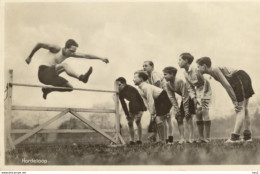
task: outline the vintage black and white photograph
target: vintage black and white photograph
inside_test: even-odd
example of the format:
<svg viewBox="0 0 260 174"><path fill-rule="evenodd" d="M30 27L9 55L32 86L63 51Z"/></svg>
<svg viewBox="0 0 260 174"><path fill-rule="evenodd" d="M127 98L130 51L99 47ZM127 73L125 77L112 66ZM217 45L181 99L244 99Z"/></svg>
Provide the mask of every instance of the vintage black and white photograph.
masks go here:
<svg viewBox="0 0 260 174"><path fill-rule="evenodd" d="M3 67L4 78L2 82L4 95L2 129L4 136L0 146L4 147L4 166L86 166L86 170L91 166L147 166L147 171L151 165L175 167L186 165L197 166L214 165L221 166L260 165L260 82L259 78L260 70L260 2L254 1L145 1L57 1L25 2L7 1L3 3L4 24Z"/></svg>

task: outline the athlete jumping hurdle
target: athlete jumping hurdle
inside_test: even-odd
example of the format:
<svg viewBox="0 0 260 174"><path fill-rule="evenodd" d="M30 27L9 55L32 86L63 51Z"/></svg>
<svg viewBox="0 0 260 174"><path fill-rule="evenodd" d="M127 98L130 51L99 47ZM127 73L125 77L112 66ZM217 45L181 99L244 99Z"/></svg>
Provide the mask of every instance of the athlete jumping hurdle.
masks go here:
<svg viewBox="0 0 260 174"><path fill-rule="evenodd" d="M44 84L49 85L51 85L57 87L62 87L73 88L71 84L65 79L63 77L59 76L62 72L66 72L66 74L77 79L78 79L84 83L87 83L90 75L91 75L92 71L93 70L91 66L90 67L88 71L84 74L81 75L77 73L66 63L63 61L70 57L78 58L93 59L97 59L109 64L109 60L106 58L102 58L95 56L76 52L77 49L79 45L78 44L75 40L71 39L70 39L66 41L64 49L59 46L51 44L39 43L35 46L26 60L25 60L28 65L31 61L33 56L39 49L43 48L49 50L49 52L52 58L51 60L47 59L46 60L43 64L39 66L38 75L39 81ZM42 88L43 96L44 99L46 99L48 94L54 91L64 92L68 91L66 92L72 91L72 89L60 89L46 88Z"/></svg>

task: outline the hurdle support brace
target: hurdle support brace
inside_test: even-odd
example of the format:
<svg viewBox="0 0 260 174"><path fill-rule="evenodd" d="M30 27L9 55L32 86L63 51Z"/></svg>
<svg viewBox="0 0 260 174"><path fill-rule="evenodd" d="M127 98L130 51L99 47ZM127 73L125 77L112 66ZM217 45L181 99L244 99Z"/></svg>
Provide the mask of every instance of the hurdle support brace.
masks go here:
<svg viewBox="0 0 260 174"><path fill-rule="evenodd" d="M119 102L119 93L117 85L115 85L115 91L109 90L98 90L92 89L74 88L58 87L38 85L23 84L17 83L13 83L13 70L9 70L9 75L7 89L7 99L5 103L5 144L6 150L14 149L16 145L20 143L37 133L82 133L89 132L89 130L78 130L74 131L70 130L62 130L56 129L48 130L44 128L68 113L70 113L85 124L92 128L96 132L100 134L109 140L113 143L117 145L123 145L126 143L120 133L120 125ZM99 109L73 108L51 107L43 107L21 106L12 106L12 91L14 86L25 87L44 88L67 89L73 90L95 92L114 93L116 97L115 98L115 110L109 109L104 110ZM59 111L60 113L51 119L42 124L35 128L27 130L17 129L19 130L12 130L11 126L12 114L12 110L33 111ZM112 132L114 131L101 130L98 126L91 122L86 119L77 112L83 112L106 113L114 113L115 115L116 127L114 132L116 136L113 138L105 132ZM25 133L24 135L13 141L11 135L13 133Z"/></svg>

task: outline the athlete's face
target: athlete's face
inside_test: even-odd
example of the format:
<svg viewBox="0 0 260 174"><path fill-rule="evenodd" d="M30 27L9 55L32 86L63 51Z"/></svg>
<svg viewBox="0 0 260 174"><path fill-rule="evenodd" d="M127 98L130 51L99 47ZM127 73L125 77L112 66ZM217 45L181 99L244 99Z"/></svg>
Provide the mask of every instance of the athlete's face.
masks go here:
<svg viewBox="0 0 260 174"><path fill-rule="evenodd" d="M199 70L201 74L204 74L206 72L207 68L208 67L204 64L205 65L199 65L197 62L197 66L198 72Z"/></svg>
<svg viewBox="0 0 260 174"><path fill-rule="evenodd" d="M180 68L184 68L188 63L187 60L185 60L180 57L179 58L178 64Z"/></svg>
<svg viewBox="0 0 260 174"><path fill-rule="evenodd" d="M143 70L149 73L152 72L153 68L149 63L150 62L144 62L143 66Z"/></svg>
<svg viewBox="0 0 260 174"><path fill-rule="evenodd" d="M75 53L77 49L77 47L76 46L72 46L69 48L65 48L65 53L67 56L71 56L71 55L75 54Z"/></svg>
<svg viewBox="0 0 260 174"><path fill-rule="evenodd" d="M173 74L165 72L164 73L164 77L166 81L170 81L170 80L174 79L174 78Z"/></svg>
<svg viewBox="0 0 260 174"><path fill-rule="evenodd" d="M138 86L140 83L141 85L142 80L139 76L138 73L135 73L134 75L134 79L133 80L134 84Z"/></svg>

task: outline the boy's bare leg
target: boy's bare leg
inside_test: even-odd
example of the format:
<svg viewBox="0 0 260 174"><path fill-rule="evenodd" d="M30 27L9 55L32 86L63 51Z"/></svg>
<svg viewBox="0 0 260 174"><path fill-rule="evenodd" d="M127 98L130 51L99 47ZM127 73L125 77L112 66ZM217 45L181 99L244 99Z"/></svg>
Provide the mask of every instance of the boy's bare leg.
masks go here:
<svg viewBox="0 0 260 174"><path fill-rule="evenodd" d="M141 121L141 117L137 117L135 121L136 123L138 136L138 140L141 141L142 139L142 128Z"/></svg>
<svg viewBox="0 0 260 174"><path fill-rule="evenodd" d="M171 116L170 116L168 117L167 117L168 131L167 135L168 133L168 136L173 136L173 124L171 118Z"/></svg>
<svg viewBox="0 0 260 174"><path fill-rule="evenodd" d="M183 122L178 122L178 128L180 136L180 139L179 144L183 144L185 142L184 133L184 126Z"/></svg>
<svg viewBox="0 0 260 174"><path fill-rule="evenodd" d="M207 108L202 108L202 115L204 122L204 129L205 127L204 131L205 131L204 141L208 143L210 140L210 135L211 121L209 115L209 109Z"/></svg>
<svg viewBox="0 0 260 174"><path fill-rule="evenodd" d="M165 134L166 136L165 129L165 125L166 127L165 123L165 119L163 117L165 116L156 116L156 120L155 118L156 121L158 134L159 134L160 141L163 143L165 143L166 138Z"/></svg>
<svg viewBox="0 0 260 174"><path fill-rule="evenodd" d="M154 132L149 133L149 135L147 139L152 142L156 142L158 139L158 134L156 129L154 130L152 131ZM150 114L150 116L152 120L152 116ZM150 124L151 124L151 123L150 122Z"/></svg>
<svg viewBox="0 0 260 174"><path fill-rule="evenodd" d="M248 106L249 100L247 99L245 99L244 104L245 114L245 118L244 122L245 130L249 130L251 133L251 123L248 110Z"/></svg>
<svg viewBox="0 0 260 174"><path fill-rule="evenodd" d="M226 141L226 143L240 143L240 135L244 120L245 120L245 112L244 101L240 102L238 102L238 106L235 106L236 112L236 117L234 129L233 133L231 134L231 138ZM251 133L250 135L250 140L251 138Z"/></svg>
<svg viewBox="0 0 260 174"><path fill-rule="evenodd" d="M245 129L243 133L243 140L249 142L253 141L252 140L251 123L250 118L248 110L248 107L249 99L245 99L244 102L245 117L244 121L244 125Z"/></svg>
<svg viewBox="0 0 260 174"><path fill-rule="evenodd" d="M236 114L236 118L235 125L233 133L239 135L240 135L240 134L243 124L245 116L245 110L243 104L244 106L244 102L239 102L238 104L238 108L239 108Z"/></svg>
<svg viewBox="0 0 260 174"><path fill-rule="evenodd" d="M190 116L192 117L186 118L188 133L188 138L189 136L188 141L190 143L194 142L193 141L194 136L193 127L193 119L194 115Z"/></svg>
<svg viewBox="0 0 260 174"><path fill-rule="evenodd" d="M202 116L202 108L200 107L198 108L197 109L196 114L196 118L197 122L196 120L199 135L199 139L198 142L199 142L204 139L204 124Z"/></svg>
<svg viewBox="0 0 260 174"><path fill-rule="evenodd" d="M134 124L133 126L134 117L133 119L132 117L128 119L128 124L130 136L130 139L133 143L134 141Z"/></svg>

